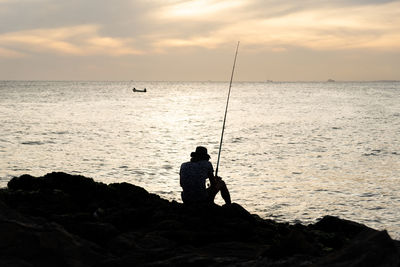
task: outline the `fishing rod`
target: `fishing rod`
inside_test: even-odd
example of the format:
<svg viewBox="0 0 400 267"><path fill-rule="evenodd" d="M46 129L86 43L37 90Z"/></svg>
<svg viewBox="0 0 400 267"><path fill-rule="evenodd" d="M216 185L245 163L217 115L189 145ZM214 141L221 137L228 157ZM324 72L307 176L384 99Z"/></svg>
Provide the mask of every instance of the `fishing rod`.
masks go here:
<svg viewBox="0 0 400 267"><path fill-rule="evenodd" d="M229 88L226 105L224 118L223 123L222 131L221 136L220 143L218 156L216 169L215 176L217 176L218 172L219 164L220 160L220 156L222 147L223 138L225 126L227 113L230 95L232 83L236 62L240 41L238 41L236 49L236 51L234 59L232 71L231 75Z"/></svg>

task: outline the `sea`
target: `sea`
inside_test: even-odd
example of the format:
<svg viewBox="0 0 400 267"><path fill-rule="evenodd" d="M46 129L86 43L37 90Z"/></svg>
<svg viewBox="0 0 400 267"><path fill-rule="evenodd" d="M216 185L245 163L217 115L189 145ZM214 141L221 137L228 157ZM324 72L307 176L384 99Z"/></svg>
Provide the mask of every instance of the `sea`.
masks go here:
<svg viewBox="0 0 400 267"><path fill-rule="evenodd" d="M386 229L393 238L400 239L400 82L234 82L231 90L218 174L227 184L233 201L261 217L289 223L314 223L326 214L355 221L380 230ZM216 168L229 82L70 81L0 81L0 187L5 187L12 177L27 174L38 176L54 171L87 176L104 183L130 182L166 199L180 201L179 171L181 163L190 160L190 154L199 145L206 146ZM131 91L135 89L147 89L146 93ZM221 197L217 196L216 203L223 204Z"/></svg>

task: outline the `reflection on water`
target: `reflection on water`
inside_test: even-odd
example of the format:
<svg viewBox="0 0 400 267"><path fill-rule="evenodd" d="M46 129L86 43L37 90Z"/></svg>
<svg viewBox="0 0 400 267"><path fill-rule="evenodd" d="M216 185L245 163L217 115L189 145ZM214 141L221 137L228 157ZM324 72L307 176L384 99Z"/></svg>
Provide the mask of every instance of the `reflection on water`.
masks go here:
<svg viewBox="0 0 400 267"><path fill-rule="evenodd" d="M219 172L229 186L233 200L261 216L292 222L298 221L311 222L326 214L336 215L364 223L376 228L387 228L394 238L400 238L399 178L400 132L400 83L233 83ZM39 176L51 171L62 171L89 176L106 183L126 181L142 186L169 199L179 200L179 185L178 172L181 163L189 159L190 152L198 145L206 145L215 165L216 161L228 83L118 82L0 82L0 121L2 129L0 133L0 184L4 187L11 176L27 173ZM130 90L134 87L148 89L147 93L134 93Z"/></svg>

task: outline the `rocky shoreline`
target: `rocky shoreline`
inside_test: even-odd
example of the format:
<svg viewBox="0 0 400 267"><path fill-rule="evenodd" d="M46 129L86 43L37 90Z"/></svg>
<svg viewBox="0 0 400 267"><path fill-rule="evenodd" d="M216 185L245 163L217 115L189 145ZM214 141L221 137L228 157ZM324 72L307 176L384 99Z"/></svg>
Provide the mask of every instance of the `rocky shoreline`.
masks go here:
<svg viewBox="0 0 400 267"><path fill-rule="evenodd" d="M139 266L400 266L400 242L391 238L386 231L378 231L357 223L330 216L323 217L319 222L309 225L291 225L263 219L248 212L237 203L229 206L189 207L177 202L171 202L149 193L145 189L126 183L105 184L97 182L90 178L62 173L50 173L42 177L34 177L27 175L13 178L8 184L7 188L0 189L0 266L26 267L33 266L96 266L100 267Z"/></svg>

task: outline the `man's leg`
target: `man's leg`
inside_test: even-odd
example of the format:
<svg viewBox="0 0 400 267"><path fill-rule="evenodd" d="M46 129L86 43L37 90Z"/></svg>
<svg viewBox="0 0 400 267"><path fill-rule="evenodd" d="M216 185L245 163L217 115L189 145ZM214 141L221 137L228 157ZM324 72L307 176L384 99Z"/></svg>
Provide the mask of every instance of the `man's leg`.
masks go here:
<svg viewBox="0 0 400 267"><path fill-rule="evenodd" d="M221 180L220 182L221 184L220 190L222 198L223 198L226 204L231 204L231 199L229 191L224 181Z"/></svg>
<svg viewBox="0 0 400 267"><path fill-rule="evenodd" d="M217 192L221 192L221 195L224 200L226 204L231 204L231 200L229 191L224 181L220 180L218 182L213 185L211 185L208 189L207 188L208 192L209 201L213 203L216 195L219 193Z"/></svg>

